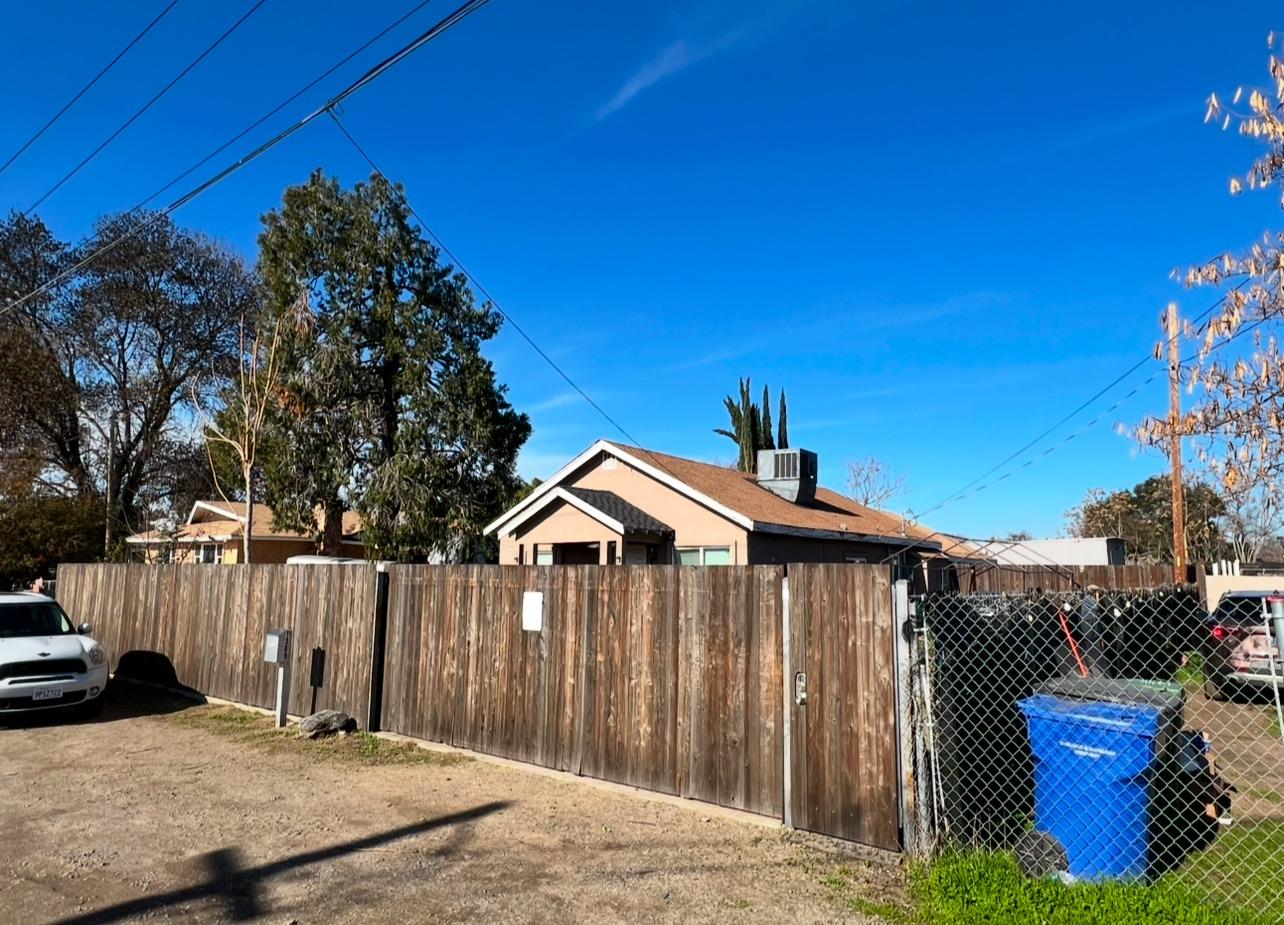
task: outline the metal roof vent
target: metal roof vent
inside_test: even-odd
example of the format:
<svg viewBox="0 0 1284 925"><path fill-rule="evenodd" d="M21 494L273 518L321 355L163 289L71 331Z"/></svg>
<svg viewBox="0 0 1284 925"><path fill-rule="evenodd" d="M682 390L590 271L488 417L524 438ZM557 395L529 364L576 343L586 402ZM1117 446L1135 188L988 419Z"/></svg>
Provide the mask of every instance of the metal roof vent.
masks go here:
<svg viewBox="0 0 1284 925"><path fill-rule="evenodd" d="M818 457L814 452L798 449L779 450L759 450L757 460L757 477L760 485L792 503L808 503L815 499L818 476Z"/></svg>

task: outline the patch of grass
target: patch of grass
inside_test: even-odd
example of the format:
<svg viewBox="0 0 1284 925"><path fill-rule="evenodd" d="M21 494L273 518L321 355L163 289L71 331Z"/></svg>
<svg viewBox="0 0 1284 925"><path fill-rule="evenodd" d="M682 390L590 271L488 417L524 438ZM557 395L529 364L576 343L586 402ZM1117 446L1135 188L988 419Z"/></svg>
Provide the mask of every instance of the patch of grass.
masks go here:
<svg viewBox="0 0 1284 925"><path fill-rule="evenodd" d="M889 900L871 898L863 893L868 888L849 866L839 866L820 876L820 883L829 889L833 902L864 915L873 917L895 925L916 925L921 921L913 911L905 906Z"/></svg>
<svg viewBox="0 0 1284 925"><path fill-rule="evenodd" d="M1264 800L1273 804L1279 804L1284 803L1284 796L1277 791L1272 789L1259 787L1251 787L1245 791L1246 794Z"/></svg>
<svg viewBox="0 0 1284 925"><path fill-rule="evenodd" d="M1204 661L1204 655L1197 653L1190 653L1186 664L1178 668L1175 674L1174 680L1185 688L1187 692L1193 694L1202 691L1205 682Z"/></svg>
<svg viewBox="0 0 1284 925"><path fill-rule="evenodd" d="M272 717L235 707L206 705L182 711L168 716L167 720L185 728L198 729L227 737L252 746L279 752L310 755L333 761L369 765L416 765L449 766L473 760L467 757L424 749L411 744L391 741L367 732L316 740L300 739L294 726L277 730Z"/></svg>
<svg viewBox="0 0 1284 925"><path fill-rule="evenodd" d="M1263 922L1284 923L1284 883L1281 879L1281 860L1284 856L1284 822L1260 822L1249 824L1241 822L1220 835L1217 841L1205 851L1192 857L1181 870L1167 876L1161 883L1166 884L1173 879L1196 886L1213 895L1246 905L1250 904Z"/></svg>
<svg viewBox="0 0 1284 925"><path fill-rule="evenodd" d="M943 856L930 866L921 865L911 870L911 893L920 920L927 925L1007 925L1011 923L1039 923L1043 925L1263 925L1280 919L1218 903L1215 892L1184 872L1171 874L1155 885L1112 883L1066 885L1056 880L1033 880L1023 877L1012 853L964 852Z"/></svg>

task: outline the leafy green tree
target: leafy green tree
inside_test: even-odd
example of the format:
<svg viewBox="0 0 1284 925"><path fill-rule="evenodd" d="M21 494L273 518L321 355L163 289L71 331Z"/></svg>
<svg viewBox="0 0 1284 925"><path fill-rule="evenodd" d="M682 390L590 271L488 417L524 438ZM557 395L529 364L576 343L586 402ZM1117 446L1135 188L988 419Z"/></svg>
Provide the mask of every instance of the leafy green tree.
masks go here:
<svg viewBox="0 0 1284 925"><path fill-rule="evenodd" d="M1068 512L1068 532L1074 536L1102 536L1123 538L1129 557L1136 561L1151 562L1171 562L1173 557L1172 537L1173 529L1170 478L1166 474L1150 478L1128 490L1109 492L1099 489L1090 490L1080 505ZM1219 524L1226 513L1226 504L1214 487L1204 481L1185 485L1185 505L1188 550L1191 561L1207 561L1223 557L1226 552L1226 542Z"/></svg>
<svg viewBox="0 0 1284 925"><path fill-rule="evenodd" d="M93 561L102 558L105 516L105 509L100 500L92 496L66 497L26 490L0 495L0 535L5 539L0 545L0 592L27 586L37 577L52 578L59 563Z"/></svg>
<svg viewBox="0 0 1284 925"><path fill-rule="evenodd" d="M779 436L773 440L769 393L764 385L762 406L752 401L750 378L742 378L739 383L739 399L729 396L723 400L730 420L730 428L715 428L715 433L726 436L738 445L737 469L750 474L756 472L758 451L763 449L788 448L787 417L784 390L781 391L779 405Z"/></svg>
<svg viewBox="0 0 1284 925"><path fill-rule="evenodd" d="M500 513L517 488L516 455L530 433L529 419L512 408L480 346L498 332L502 320L490 304L477 304L464 276L440 262L438 252L413 224L402 190L377 174L347 191L318 170L307 183L286 190L282 206L263 217L259 268L265 285L269 319L289 313L304 321L290 326L282 342L279 396L269 424L276 437L265 442L268 501L279 525L313 533L320 510L322 551L337 551L342 510L352 505L361 513L368 555L413 562L438 553L456 559L470 558L484 525Z"/></svg>

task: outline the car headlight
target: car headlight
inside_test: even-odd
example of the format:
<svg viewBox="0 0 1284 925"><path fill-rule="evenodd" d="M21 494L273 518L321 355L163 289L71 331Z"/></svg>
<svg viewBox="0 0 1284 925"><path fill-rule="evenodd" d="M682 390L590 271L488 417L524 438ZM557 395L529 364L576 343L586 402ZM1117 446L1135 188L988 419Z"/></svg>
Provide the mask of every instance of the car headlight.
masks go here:
<svg viewBox="0 0 1284 925"><path fill-rule="evenodd" d="M104 664L106 660L104 651L100 645L96 644L88 651L88 657L91 664L96 667Z"/></svg>

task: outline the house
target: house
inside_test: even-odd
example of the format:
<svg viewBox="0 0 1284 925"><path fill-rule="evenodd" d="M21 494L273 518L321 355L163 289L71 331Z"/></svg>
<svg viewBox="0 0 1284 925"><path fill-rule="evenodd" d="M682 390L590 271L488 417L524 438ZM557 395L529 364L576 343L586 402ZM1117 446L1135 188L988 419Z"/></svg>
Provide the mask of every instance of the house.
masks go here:
<svg viewBox="0 0 1284 925"><path fill-rule="evenodd" d="M980 552L998 564L1007 565L1073 566L1109 566L1124 565L1126 561L1125 541L1119 538L1097 537L1068 537L1051 539L995 540L977 546Z"/></svg>
<svg viewBox="0 0 1284 925"><path fill-rule="evenodd" d="M125 540L129 547L138 551L145 562L232 564L240 562L246 517L245 503L217 501L196 501L186 522L175 530L156 529L132 535ZM317 546L314 536L292 531L273 529L271 507L256 503L253 507L251 546L251 561L257 563L284 563L289 557L316 553ZM343 514L343 556L363 558L360 516L353 511Z"/></svg>
<svg viewBox="0 0 1284 925"><path fill-rule="evenodd" d="M757 475L600 439L486 528L487 534L499 537L500 564L641 564L736 565L797 562L915 562L944 555L939 535L902 517L866 507L817 484L817 456L805 450L762 451Z"/></svg>

